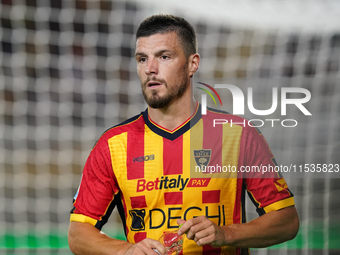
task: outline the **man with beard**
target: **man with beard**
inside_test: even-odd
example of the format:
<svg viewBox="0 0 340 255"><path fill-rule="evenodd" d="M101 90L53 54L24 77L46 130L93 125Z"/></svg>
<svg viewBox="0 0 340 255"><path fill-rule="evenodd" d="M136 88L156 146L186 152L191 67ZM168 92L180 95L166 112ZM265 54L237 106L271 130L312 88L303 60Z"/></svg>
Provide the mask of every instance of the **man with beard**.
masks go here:
<svg viewBox="0 0 340 255"><path fill-rule="evenodd" d="M190 166L198 162L230 164L240 169L240 166L266 165L275 166L275 160L262 135L255 128L238 125L228 126L218 129L212 129L212 118L221 117L241 123L242 118L210 109L207 115L201 115L200 104L194 100L192 93L192 79L199 66L200 57L197 51L195 32L191 25L182 18L169 15L154 15L143 21L137 30L135 58L137 62L137 71L141 81L143 95L149 107L142 113L104 132L92 150L84 168L81 184L74 198L74 207L71 212L71 221L69 231L69 245L74 254L168 254L166 248L157 240L165 230L177 230L179 235L187 234L184 240L182 254L248 254L248 247L266 247L292 239L296 235L299 225L293 197L283 178L276 173L270 173L263 178L255 174L245 176L240 172L230 178L213 178L209 175L202 178L191 178ZM123 223L127 241L110 238L100 231L102 227L107 221L114 207L118 208ZM245 219L245 211L244 196L246 190L256 206L260 217L247 223Z"/></svg>

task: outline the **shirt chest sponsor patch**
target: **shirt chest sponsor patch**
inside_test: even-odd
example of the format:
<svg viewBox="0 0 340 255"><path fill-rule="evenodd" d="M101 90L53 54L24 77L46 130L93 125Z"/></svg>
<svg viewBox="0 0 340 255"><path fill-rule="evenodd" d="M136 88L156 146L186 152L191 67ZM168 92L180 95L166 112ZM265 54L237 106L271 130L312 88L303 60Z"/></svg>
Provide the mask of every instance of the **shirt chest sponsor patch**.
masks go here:
<svg viewBox="0 0 340 255"><path fill-rule="evenodd" d="M140 192L157 190L168 189L179 189L179 192L183 190L187 187L207 187L210 181L210 178L184 178L180 175L176 178L171 178L168 176L157 177L155 180L148 181L145 179L141 179L137 180L136 192Z"/></svg>

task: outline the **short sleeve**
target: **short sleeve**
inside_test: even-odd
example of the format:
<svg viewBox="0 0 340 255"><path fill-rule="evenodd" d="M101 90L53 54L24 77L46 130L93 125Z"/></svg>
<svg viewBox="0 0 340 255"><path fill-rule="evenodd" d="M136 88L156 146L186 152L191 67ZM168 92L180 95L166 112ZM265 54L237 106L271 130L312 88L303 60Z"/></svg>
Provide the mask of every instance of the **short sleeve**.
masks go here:
<svg viewBox="0 0 340 255"><path fill-rule="evenodd" d="M107 219L115 206L115 196L118 192L118 191L112 167L109 149L107 143L107 139L101 137L92 150L85 164L83 171L80 185L74 199L73 208L71 211L70 221L86 222L91 224L99 229L107 222Z"/></svg>
<svg viewBox="0 0 340 255"><path fill-rule="evenodd" d="M256 127L246 127L242 136L241 145L242 157L240 157L240 169L243 168L243 175L249 197L257 208L257 212L261 215L274 210L279 210L294 205L294 200L292 192L290 191L286 182L276 166L277 166L276 161L262 133Z"/></svg>

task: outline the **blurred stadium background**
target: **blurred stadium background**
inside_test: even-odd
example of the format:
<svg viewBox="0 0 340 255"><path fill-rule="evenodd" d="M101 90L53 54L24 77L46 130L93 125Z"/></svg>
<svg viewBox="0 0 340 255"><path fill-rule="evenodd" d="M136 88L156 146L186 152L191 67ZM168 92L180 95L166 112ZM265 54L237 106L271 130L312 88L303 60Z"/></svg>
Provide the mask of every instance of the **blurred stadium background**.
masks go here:
<svg viewBox="0 0 340 255"><path fill-rule="evenodd" d="M191 22L197 30L201 67L194 80L209 83L219 81L253 87L257 92L254 96L259 109L271 101L271 90L260 90L276 79L275 87L303 87L311 91L312 99L307 105L313 116L309 117L300 116L298 112L291 112L300 122L297 128L262 128L263 132L278 162L286 164L322 163L333 164L340 161L340 2L331 0L295 1L222 1L218 0L202 1L173 1L169 2L150 0L141 1L77 0L1 0L0 10L1 20L0 36L1 40L0 103L0 254L69 254L67 239L69 211L72 207L72 199L78 187L84 163L93 145L104 130L142 111L146 106L142 97L134 58L135 32L139 23L147 16L159 13L169 13L183 16ZM301 221L301 227L297 238L287 243L266 249L254 249L251 254L340 254L340 192L339 179L288 176L287 181L294 194ZM113 237L124 238L120 221L116 213L102 230ZM255 217L254 208L249 202L249 219Z"/></svg>

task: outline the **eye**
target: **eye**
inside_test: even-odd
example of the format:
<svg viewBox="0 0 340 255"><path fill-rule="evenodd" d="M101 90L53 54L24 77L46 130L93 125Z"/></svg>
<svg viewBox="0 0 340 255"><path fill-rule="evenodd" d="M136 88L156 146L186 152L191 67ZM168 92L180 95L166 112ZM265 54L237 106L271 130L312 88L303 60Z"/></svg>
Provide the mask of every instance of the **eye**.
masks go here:
<svg viewBox="0 0 340 255"><path fill-rule="evenodd" d="M166 55L162 55L161 58L161 59L165 60L170 58L170 57Z"/></svg>
<svg viewBox="0 0 340 255"><path fill-rule="evenodd" d="M146 58L144 57L140 57L138 60L138 62L142 63L146 62Z"/></svg>

